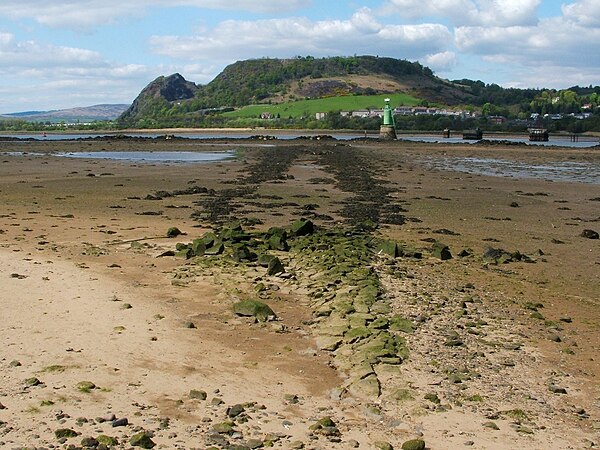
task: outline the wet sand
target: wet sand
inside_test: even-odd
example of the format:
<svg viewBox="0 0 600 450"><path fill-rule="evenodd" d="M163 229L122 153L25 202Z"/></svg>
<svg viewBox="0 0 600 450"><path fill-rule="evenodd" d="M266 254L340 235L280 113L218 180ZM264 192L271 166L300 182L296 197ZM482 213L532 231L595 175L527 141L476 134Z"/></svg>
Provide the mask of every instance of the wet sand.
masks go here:
<svg viewBox="0 0 600 450"><path fill-rule="evenodd" d="M160 448L225 448L275 436L274 447L322 449L373 448L376 441L387 441L397 448L410 438L422 437L430 448L591 448L600 441L599 349L600 241L581 237L584 229L600 230L599 184L485 176L431 168L427 161L451 157L493 158L531 164L570 162L600 165L598 149L531 148L520 146L441 146L412 143L280 142L273 148L251 141L107 140L71 142L2 142L0 152L41 153L45 156L0 156L0 253L3 300L0 405L0 443L7 448L59 446L55 431L64 427L81 433L65 442L78 445L85 436L116 436L124 449L135 432L147 430ZM187 242L220 223L251 218L249 230L285 226L303 214L322 227L350 227L349 211L380 217L376 237L396 240L423 253L423 258L376 259L374 265L394 309L415 323L415 332L406 336L410 356L398 366L377 366L382 392L376 399L336 394L348 377L331 351L319 350L307 284L277 277L266 277L280 321L256 325L230 312L233 300L253 295L256 269L191 266L185 260L156 256L175 247L175 240L164 237L169 226L181 228ZM208 164L156 164L59 158L49 152L104 151L240 151L239 159ZM235 420L235 433L214 435L214 426L228 420L227 407L246 403L246 421ZM488 246L522 254L529 259L496 265L482 259ZM342 436L325 436L309 431L309 426L326 415L333 418ZM428 252L434 239L447 244L454 258L442 262ZM369 188L386 187L384 202L369 201ZM128 418L128 426L113 428L110 421L96 420L111 415ZM463 346L444 345L453 332L461 336ZM371 185L346 177L364 170ZM189 399L191 390L206 391L207 400ZM89 380L98 387L87 392L76 385ZM186 192L175 196L156 196L156 192ZM207 189L198 195L188 189L194 185ZM31 387L25 380L36 377L42 383Z"/></svg>

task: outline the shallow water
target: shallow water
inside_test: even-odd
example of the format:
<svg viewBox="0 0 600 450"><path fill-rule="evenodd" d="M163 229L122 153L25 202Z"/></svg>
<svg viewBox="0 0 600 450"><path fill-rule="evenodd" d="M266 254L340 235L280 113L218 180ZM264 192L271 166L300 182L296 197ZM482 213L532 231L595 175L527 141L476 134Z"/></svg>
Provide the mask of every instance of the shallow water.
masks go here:
<svg viewBox="0 0 600 450"><path fill-rule="evenodd" d="M54 133L45 135L39 133L35 134L0 134L0 139L4 138L19 139L24 140L29 139L33 139L41 141L57 141L87 139L104 138L110 138L118 135L136 138L145 138L152 139L164 137L166 133L118 133L82 134L60 133ZM314 132L292 133L280 133L275 132L271 133L267 132L243 133L204 133L200 132L196 133L192 132L182 133L167 133L171 136L179 138L194 139L247 139L254 136L275 136L281 140L290 140L302 137L307 137L323 135L325 133ZM362 133L335 133L327 135L339 140L347 140L364 138L366 134ZM369 137L377 137L377 134L370 134Z"/></svg>
<svg viewBox="0 0 600 450"><path fill-rule="evenodd" d="M428 167L440 170L449 170L481 175L520 178L533 178L556 181L577 182L595 184L600 184L600 164L591 162L576 162L566 161L546 162L542 164L537 164L504 159L473 157L454 157L425 157L420 160Z"/></svg>
<svg viewBox="0 0 600 450"><path fill-rule="evenodd" d="M193 152L175 151L155 152L142 151L138 152L79 152L57 153L53 154L53 156L61 157L91 159L104 159L151 163L196 163L221 161L232 158L236 155L233 151L221 152Z"/></svg>
<svg viewBox="0 0 600 450"><path fill-rule="evenodd" d="M577 142L573 142L566 138L552 138L546 142L533 142L528 140L528 138L515 138L493 137L484 137L484 141L501 142L505 142L519 144L524 144L533 146L552 147L588 148L599 145L598 139L589 138L581 139ZM400 135L399 140L415 142L420 142L442 144L475 144L482 141L472 140L465 140L460 137L455 137L445 138L433 136L407 135Z"/></svg>
<svg viewBox="0 0 600 450"><path fill-rule="evenodd" d="M206 152L162 151L153 152L147 151L125 152L114 151L84 152L43 153L35 152L0 152L0 155L9 156L34 157L50 156L71 158L88 159L102 159L146 163L205 163L216 162L230 159L235 157L235 151L231 150L222 152Z"/></svg>

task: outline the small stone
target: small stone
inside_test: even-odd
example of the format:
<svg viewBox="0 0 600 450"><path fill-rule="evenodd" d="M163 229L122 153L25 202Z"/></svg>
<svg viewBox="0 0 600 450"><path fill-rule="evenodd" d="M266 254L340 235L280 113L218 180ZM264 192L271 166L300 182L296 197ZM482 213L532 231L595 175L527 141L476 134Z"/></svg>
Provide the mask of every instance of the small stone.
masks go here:
<svg viewBox="0 0 600 450"><path fill-rule="evenodd" d="M95 448L99 445L99 441L96 439L92 437L85 437L87 438L83 438L81 442L81 446L85 448Z"/></svg>
<svg viewBox="0 0 600 450"><path fill-rule="evenodd" d="M424 450L425 448L425 442L421 439L412 439L414 440L405 441L402 445L402 450Z"/></svg>
<svg viewBox="0 0 600 450"><path fill-rule="evenodd" d="M232 406L227 409L227 414L230 418L234 418L238 416L244 412L245 410L244 406L240 404L237 404Z"/></svg>
<svg viewBox="0 0 600 450"><path fill-rule="evenodd" d="M89 381L80 381L76 386L77 389L82 392L89 392L94 389L96 388L96 386L93 382Z"/></svg>
<svg viewBox="0 0 600 450"><path fill-rule="evenodd" d="M294 441L289 443L289 448L293 450L297 450L304 449L305 446L303 442L301 441Z"/></svg>
<svg viewBox="0 0 600 450"><path fill-rule="evenodd" d="M132 446L136 447L140 447L146 449L152 449L156 444L152 440L150 436L147 432L142 431L136 434L130 438L129 442Z"/></svg>
<svg viewBox="0 0 600 450"><path fill-rule="evenodd" d="M189 321L184 323L184 328L191 329L195 329L196 327L196 326L193 322Z"/></svg>
<svg viewBox="0 0 600 450"><path fill-rule="evenodd" d="M54 431L55 437L58 439L68 438L77 437L78 435L79 434L75 431L71 429L63 428L65 429L58 429Z"/></svg>
<svg viewBox="0 0 600 450"><path fill-rule="evenodd" d="M0 404L0 410L3 410L7 408L1 403Z"/></svg>
<svg viewBox="0 0 600 450"><path fill-rule="evenodd" d="M213 427L214 431L215 431L220 434L232 434L234 431L233 424L234 426L233 422L227 421L225 422L219 423L214 425Z"/></svg>
<svg viewBox="0 0 600 450"><path fill-rule="evenodd" d="M26 386L31 387L33 387L41 385L42 383L39 379L35 377L32 377L25 380L25 382Z"/></svg>
<svg viewBox="0 0 600 450"><path fill-rule="evenodd" d="M95 439L98 441L99 445L104 445L105 447L109 447L118 445L118 441L116 438L105 435L100 435Z"/></svg>
<svg viewBox="0 0 600 450"><path fill-rule="evenodd" d="M483 423L483 427L487 428L498 431L499 429L498 425L494 422L490 421L491 422L487 422Z"/></svg>
<svg viewBox="0 0 600 450"><path fill-rule="evenodd" d="M356 448L360 447L360 443L358 441L354 440L349 440L347 443L348 447L351 448Z"/></svg>
<svg viewBox="0 0 600 450"><path fill-rule="evenodd" d="M590 239L599 239L600 237L599 233L593 230L589 229L584 229L581 234L582 237Z"/></svg>
<svg viewBox="0 0 600 450"><path fill-rule="evenodd" d="M393 447L389 442L385 441L377 441L373 444L377 449L382 450L393 450Z"/></svg>
<svg viewBox="0 0 600 450"><path fill-rule="evenodd" d="M201 400L203 401L207 399L207 394L205 391L199 390L190 390L188 397L191 399L196 399Z"/></svg>
<svg viewBox="0 0 600 450"><path fill-rule="evenodd" d="M166 235L169 238L173 238L178 236L182 234L182 232L176 227L171 227L167 230Z"/></svg>
<svg viewBox="0 0 600 450"><path fill-rule="evenodd" d="M429 393L424 396L424 398L427 400L437 405L438 405L442 402L441 401L437 394L433 393Z"/></svg>
<svg viewBox="0 0 600 450"><path fill-rule="evenodd" d="M217 397L214 397L211 401L211 405L214 406L219 406L223 404L224 402L223 400Z"/></svg>
<svg viewBox="0 0 600 450"><path fill-rule="evenodd" d="M9 366L12 367L20 367L22 364L18 360L14 360L10 362Z"/></svg>
<svg viewBox="0 0 600 450"><path fill-rule="evenodd" d="M127 418L120 418L112 421L112 427L118 427L127 426L128 424L129 423Z"/></svg>
<svg viewBox="0 0 600 450"><path fill-rule="evenodd" d="M552 385L549 387L550 392L557 394L567 394L567 393L566 389L558 386Z"/></svg>
<svg viewBox="0 0 600 450"><path fill-rule="evenodd" d="M437 241L433 243L431 250L433 256L438 258L441 260L447 260L452 259L452 255L449 249L449 247L440 242Z"/></svg>
<svg viewBox="0 0 600 450"><path fill-rule="evenodd" d="M268 266L267 275L271 276L285 272L285 269L280 259L276 257L274 257L269 261Z"/></svg>
<svg viewBox="0 0 600 450"><path fill-rule="evenodd" d="M259 439L250 439L246 442L246 446L250 449L252 450L255 449L262 448L264 445L263 441Z"/></svg>

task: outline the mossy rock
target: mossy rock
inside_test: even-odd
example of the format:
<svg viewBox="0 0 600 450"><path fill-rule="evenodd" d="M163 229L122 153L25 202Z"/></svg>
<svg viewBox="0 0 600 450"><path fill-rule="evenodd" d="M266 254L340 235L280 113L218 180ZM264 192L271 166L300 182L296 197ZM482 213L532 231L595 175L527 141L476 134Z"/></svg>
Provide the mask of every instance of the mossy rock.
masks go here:
<svg viewBox="0 0 600 450"><path fill-rule="evenodd" d="M220 241L214 241L211 246L206 248L204 253L205 255L214 256L222 254L224 250L224 244Z"/></svg>
<svg viewBox="0 0 600 450"><path fill-rule="evenodd" d="M268 243L269 249L283 251L287 251L289 250L289 246L285 238L279 235L274 235L270 237L269 236Z"/></svg>
<svg viewBox="0 0 600 450"><path fill-rule="evenodd" d="M147 449L152 449L156 445L151 438L146 432L143 431L136 434L130 438L129 442L131 446Z"/></svg>
<svg viewBox="0 0 600 450"><path fill-rule="evenodd" d="M81 447L86 448L96 448L99 444L98 440L92 437L86 437L81 440Z"/></svg>
<svg viewBox="0 0 600 450"><path fill-rule="evenodd" d="M402 250L398 245L396 241L387 240L382 242L379 246L378 250L383 253L394 258L398 257L402 255Z"/></svg>
<svg viewBox="0 0 600 450"><path fill-rule="evenodd" d="M264 267L268 267L270 262L275 258L277 258L275 256L267 254L261 254L258 258L258 260L257 261L260 266Z"/></svg>
<svg viewBox="0 0 600 450"><path fill-rule="evenodd" d="M35 377L30 377L32 378L27 378L25 381L26 386L31 387L33 387L41 385L42 383L39 379Z"/></svg>
<svg viewBox="0 0 600 450"><path fill-rule="evenodd" d="M213 430L220 434L233 434L234 432L234 423L231 421L226 421L214 425Z"/></svg>
<svg viewBox="0 0 600 450"><path fill-rule="evenodd" d="M97 440L99 444L104 445L108 447L115 446L119 444L119 442L117 438L105 435L100 435L95 439Z"/></svg>
<svg viewBox="0 0 600 450"><path fill-rule="evenodd" d="M264 303L254 300L245 300L234 304L233 309L234 313L241 316L255 317L258 321L264 322L268 320L273 317L276 317L276 315L270 307Z"/></svg>
<svg viewBox="0 0 600 450"><path fill-rule="evenodd" d="M291 233L297 236L303 236L312 235L314 232L314 225L312 221L304 219L300 219L296 221L291 225Z"/></svg>
<svg viewBox="0 0 600 450"><path fill-rule="evenodd" d="M447 260L452 259L452 255L449 249L449 247L444 244L440 242L437 241L433 243L431 250L432 255L437 258L443 260Z"/></svg>
<svg viewBox="0 0 600 450"><path fill-rule="evenodd" d="M353 395L359 398L377 399L381 393L381 386L378 377L374 374L370 375L357 381L352 382L348 387L348 391Z"/></svg>
<svg viewBox="0 0 600 450"><path fill-rule="evenodd" d="M167 230L166 235L169 238L174 238L183 234L177 227L171 227Z"/></svg>
<svg viewBox="0 0 600 450"><path fill-rule="evenodd" d="M400 331L406 333L410 333L414 332L413 322L400 316L395 316L390 319L389 324L389 329L392 331Z"/></svg>
<svg viewBox="0 0 600 450"><path fill-rule="evenodd" d="M268 266L267 274L271 276L285 272L285 269L280 259L276 257L274 257L269 261Z"/></svg>
<svg viewBox="0 0 600 450"><path fill-rule="evenodd" d="M349 343L353 343L360 340L364 339L372 335L372 330L366 327L356 327L358 328L353 328L347 331L344 335L344 341Z"/></svg>
<svg viewBox="0 0 600 450"><path fill-rule="evenodd" d="M232 259L236 262L250 261L254 261L257 259L257 255L248 248L246 245L238 245L233 251L231 255Z"/></svg>
<svg viewBox="0 0 600 450"><path fill-rule="evenodd" d="M196 239L192 241L191 248L195 256L203 256L206 250L206 242L202 239Z"/></svg>
<svg viewBox="0 0 600 450"><path fill-rule="evenodd" d="M178 258L185 259L189 259L193 257L194 253L192 249L188 247L185 247L175 253L175 257Z"/></svg>
<svg viewBox="0 0 600 450"><path fill-rule="evenodd" d="M393 450L393 447L389 442L385 441L377 441L373 444L377 450Z"/></svg>
<svg viewBox="0 0 600 450"><path fill-rule="evenodd" d="M424 450L425 448L425 442L421 439L412 439L414 440L405 441L402 445L402 450Z"/></svg>
<svg viewBox="0 0 600 450"><path fill-rule="evenodd" d="M79 391L87 393L96 388L96 386L93 382L89 381L80 381L76 386L76 387Z"/></svg>
<svg viewBox="0 0 600 450"><path fill-rule="evenodd" d="M54 434L57 439L61 439L77 437L79 434L74 430L66 428L61 428L63 429L58 429L54 431Z"/></svg>
<svg viewBox="0 0 600 450"><path fill-rule="evenodd" d="M392 393L391 397L395 400L400 402L414 400L413 392L409 389L403 388L399 388Z"/></svg>
<svg viewBox="0 0 600 450"><path fill-rule="evenodd" d="M207 394L205 391L199 390L190 390L188 397L191 399L206 400L207 398Z"/></svg>

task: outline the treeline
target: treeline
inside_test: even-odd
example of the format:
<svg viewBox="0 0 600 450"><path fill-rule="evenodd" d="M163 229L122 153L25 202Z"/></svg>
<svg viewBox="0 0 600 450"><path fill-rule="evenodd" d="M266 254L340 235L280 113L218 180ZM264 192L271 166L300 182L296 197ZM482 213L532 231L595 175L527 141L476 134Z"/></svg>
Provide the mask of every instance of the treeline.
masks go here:
<svg viewBox="0 0 600 450"><path fill-rule="evenodd" d="M287 94L291 82L307 77L320 78L343 76L350 74L383 74L394 76L419 75L433 78L433 71L417 62L371 56L316 58L309 56L291 59L262 59L242 61L230 65L210 83L200 88L196 95L184 108L190 111L225 106L238 107L259 102L270 97Z"/></svg>
<svg viewBox="0 0 600 450"><path fill-rule="evenodd" d="M88 131L118 130L118 125L116 121L98 121L82 124L68 124L64 122L59 123L39 122L32 122L19 119L0 119L0 131L7 132L33 132L56 131L67 131L71 130Z"/></svg>
<svg viewBox="0 0 600 450"><path fill-rule="evenodd" d="M481 81L474 81L466 79L452 81L474 95L473 104L482 107L482 115L497 115L515 118L524 118L536 113L541 115L548 114L564 114L579 113L583 111L595 111L600 105L600 86L581 87L577 86L562 90L546 89L530 89L504 88L496 84L486 84Z"/></svg>

